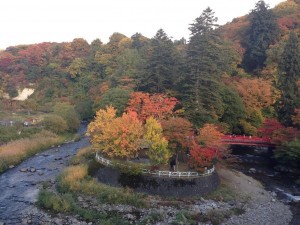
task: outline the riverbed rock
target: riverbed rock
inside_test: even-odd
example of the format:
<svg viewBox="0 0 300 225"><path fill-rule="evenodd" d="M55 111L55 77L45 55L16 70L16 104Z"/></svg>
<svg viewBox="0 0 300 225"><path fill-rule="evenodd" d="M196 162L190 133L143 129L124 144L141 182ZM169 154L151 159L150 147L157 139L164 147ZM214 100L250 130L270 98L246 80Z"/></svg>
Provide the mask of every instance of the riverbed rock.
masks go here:
<svg viewBox="0 0 300 225"><path fill-rule="evenodd" d="M250 168L249 171L249 173L256 173L257 172L255 168Z"/></svg>
<svg viewBox="0 0 300 225"><path fill-rule="evenodd" d="M30 167L30 172L36 172L36 168L32 167L31 169Z"/></svg>
<svg viewBox="0 0 300 225"><path fill-rule="evenodd" d="M26 168L22 168L21 167L20 172L27 172L28 169Z"/></svg>
<svg viewBox="0 0 300 225"><path fill-rule="evenodd" d="M10 169L14 168L15 166L14 165L10 165L9 168ZM0 225L1 225L1 224L0 223Z"/></svg>

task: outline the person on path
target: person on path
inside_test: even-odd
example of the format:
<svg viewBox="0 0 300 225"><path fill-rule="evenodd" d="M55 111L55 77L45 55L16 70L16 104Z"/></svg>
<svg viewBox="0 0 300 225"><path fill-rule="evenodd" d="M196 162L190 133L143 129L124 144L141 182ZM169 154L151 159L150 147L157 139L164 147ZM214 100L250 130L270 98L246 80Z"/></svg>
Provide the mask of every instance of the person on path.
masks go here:
<svg viewBox="0 0 300 225"><path fill-rule="evenodd" d="M176 165L176 159L173 157L170 162L170 171L175 171Z"/></svg>

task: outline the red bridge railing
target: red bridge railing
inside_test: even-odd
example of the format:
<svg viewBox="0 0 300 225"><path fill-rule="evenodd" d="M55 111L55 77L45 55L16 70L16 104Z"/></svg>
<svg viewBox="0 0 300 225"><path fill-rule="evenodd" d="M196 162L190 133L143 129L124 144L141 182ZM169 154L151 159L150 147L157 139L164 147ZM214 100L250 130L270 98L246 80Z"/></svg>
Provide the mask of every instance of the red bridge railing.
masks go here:
<svg viewBox="0 0 300 225"><path fill-rule="evenodd" d="M234 145L254 146L268 147L272 147L276 145L272 144L270 138L264 138L252 136L236 135L224 135L222 138L223 143Z"/></svg>

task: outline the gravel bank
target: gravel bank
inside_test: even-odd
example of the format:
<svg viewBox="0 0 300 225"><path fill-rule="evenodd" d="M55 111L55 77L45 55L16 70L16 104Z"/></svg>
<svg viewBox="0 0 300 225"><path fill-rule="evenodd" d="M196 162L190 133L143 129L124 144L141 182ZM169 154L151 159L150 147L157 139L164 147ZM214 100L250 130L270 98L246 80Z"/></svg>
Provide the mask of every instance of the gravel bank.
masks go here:
<svg viewBox="0 0 300 225"><path fill-rule="evenodd" d="M249 196L249 201L246 206L246 210L244 214L240 215L233 216L223 224L226 225L288 225L292 219L292 213L288 206L277 200L275 195L265 190L263 186L257 181L250 177L243 174L239 172L235 172L223 169L219 169L219 174L222 180L234 190L238 193L244 195Z"/></svg>

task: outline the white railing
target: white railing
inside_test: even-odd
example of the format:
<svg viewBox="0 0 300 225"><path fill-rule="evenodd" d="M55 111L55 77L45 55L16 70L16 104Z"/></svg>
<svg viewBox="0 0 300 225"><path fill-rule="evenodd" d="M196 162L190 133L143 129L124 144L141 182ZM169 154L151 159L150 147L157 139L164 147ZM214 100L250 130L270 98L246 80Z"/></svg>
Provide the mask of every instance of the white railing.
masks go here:
<svg viewBox="0 0 300 225"><path fill-rule="evenodd" d="M213 174L215 171L215 167L213 166L212 168L207 170L203 173L193 172L182 172L162 171L154 170L156 171L144 169L143 168L142 173L145 174L152 175L162 177L194 177L207 176ZM102 157L97 153L96 154L96 161L106 166L114 166L113 162L110 160L106 159Z"/></svg>

